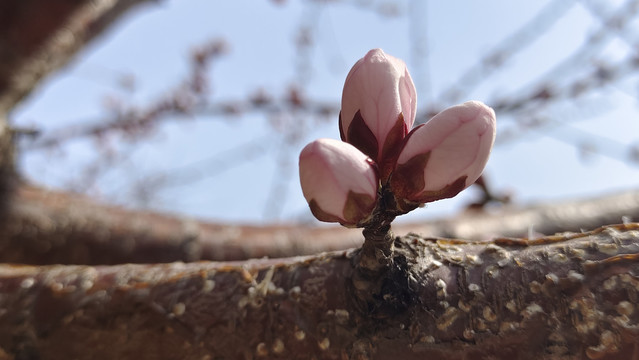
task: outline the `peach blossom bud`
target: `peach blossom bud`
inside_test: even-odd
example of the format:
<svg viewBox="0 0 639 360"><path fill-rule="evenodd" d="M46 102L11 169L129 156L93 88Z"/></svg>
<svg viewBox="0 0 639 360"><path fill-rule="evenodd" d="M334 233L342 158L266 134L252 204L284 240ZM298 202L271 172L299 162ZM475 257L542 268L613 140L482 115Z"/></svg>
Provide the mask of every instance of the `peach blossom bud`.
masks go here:
<svg viewBox="0 0 639 360"><path fill-rule="evenodd" d="M330 222L338 222L345 226L358 226L368 219L376 203L379 183L376 168L372 160L352 145L341 141L330 139L319 139L307 145L301 152L299 162L300 180L304 196L308 202L314 216L321 221Z"/></svg>
<svg viewBox="0 0 639 360"><path fill-rule="evenodd" d="M348 74L344 85L339 123L341 139L352 144L377 162L381 172L383 183L392 170L397 153L403 139L413 126L416 110L416 90L405 63L401 60L386 54L380 49L373 49L355 64Z"/></svg>
<svg viewBox="0 0 639 360"><path fill-rule="evenodd" d="M396 167L391 178L391 187L397 199L415 203L424 203L454 196L477 180L483 171L495 139L496 123L494 111L483 103L475 101L471 101L451 107L438 114L425 124L415 128L407 135L405 144L399 155Z"/></svg>

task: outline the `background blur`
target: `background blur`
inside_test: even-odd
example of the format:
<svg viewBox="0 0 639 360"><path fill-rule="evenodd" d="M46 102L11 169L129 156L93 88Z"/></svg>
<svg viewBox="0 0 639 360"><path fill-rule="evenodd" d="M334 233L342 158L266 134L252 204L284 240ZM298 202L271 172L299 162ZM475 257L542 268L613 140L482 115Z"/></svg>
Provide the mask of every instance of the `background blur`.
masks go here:
<svg viewBox="0 0 639 360"><path fill-rule="evenodd" d="M317 224L303 199L298 181L297 157L304 144L319 137L339 138L337 116L343 82L351 66L370 49L378 47L406 62L418 89L418 121L422 122L448 106L474 99L483 101L496 109L498 124L497 143L485 172L489 187L498 194L510 194L515 204L593 196L639 186L639 110L637 106L639 65L639 1L565 1L508 2L495 0L473 1L368 1L248 1L167 0L138 7L82 52L69 66L49 78L10 115L13 125L37 129L40 135L20 140L20 169L29 180L46 186L89 194L106 202L225 222ZM405 221L452 215L479 198L479 190L471 188L454 199L439 201L401 218Z"/></svg>

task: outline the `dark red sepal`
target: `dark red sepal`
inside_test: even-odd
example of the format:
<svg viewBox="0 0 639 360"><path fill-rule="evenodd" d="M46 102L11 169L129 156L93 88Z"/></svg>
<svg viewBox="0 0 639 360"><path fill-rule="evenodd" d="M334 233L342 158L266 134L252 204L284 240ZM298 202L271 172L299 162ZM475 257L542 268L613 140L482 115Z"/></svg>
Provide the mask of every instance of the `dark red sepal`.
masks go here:
<svg viewBox="0 0 639 360"><path fill-rule="evenodd" d="M439 190L433 191L426 191L420 194L411 200L421 203L426 203L431 202L442 199L449 198L456 196L456 195L467 187L466 184L467 176L462 176L458 178L458 179Z"/></svg>
<svg viewBox="0 0 639 360"><path fill-rule="evenodd" d="M342 225L349 226L354 226L367 218L371 214L376 202L376 198L372 198L370 195L362 193L356 193L349 190L343 211L346 222L343 222Z"/></svg>
<svg viewBox="0 0 639 360"><path fill-rule="evenodd" d="M379 165L382 184L386 183L390 174L393 170L397 159L403 146L402 143L403 142L408 130L402 113L400 113L395 123L387 135L382 150L382 158Z"/></svg>
<svg viewBox="0 0 639 360"><path fill-rule="evenodd" d="M410 159L405 164L398 164L395 169L390 180L391 188L397 199L402 199L415 200L415 196L423 190L425 186L424 171L431 153L428 152L423 154L419 154Z"/></svg>
<svg viewBox="0 0 639 360"><path fill-rule="evenodd" d="M372 159L376 161L378 160L378 152L379 148L377 140L375 136L363 119L359 110L358 110L348 128L346 135L346 141L357 148Z"/></svg>
<svg viewBox="0 0 639 360"><path fill-rule="evenodd" d="M338 124L340 136L340 139L345 142L347 141L345 135L343 127L342 116L341 112L340 110L338 117Z"/></svg>
<svg viewBox="0 0 639 360"><path fill-rule="evenodd" d="M309 202L309 206L312 213L318 220L325 222L336 222L341 223L345 220L339 217L328 213L322 210L314 199L313 199Z"/></svg>

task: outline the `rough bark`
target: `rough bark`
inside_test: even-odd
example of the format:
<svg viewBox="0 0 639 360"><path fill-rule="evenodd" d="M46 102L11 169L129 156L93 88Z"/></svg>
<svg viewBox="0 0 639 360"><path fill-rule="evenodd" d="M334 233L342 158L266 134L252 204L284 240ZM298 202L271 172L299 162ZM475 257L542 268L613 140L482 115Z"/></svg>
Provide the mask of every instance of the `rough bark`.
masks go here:
<svg viewBox="0 0 639 360"><path fill-rule="evenodd" d="M6 113L35 87L44 76L66 64L69 59L89 41L106 29L110 24L134 5L145 0L9 0L0 2L0 114Z"/></svg>
<svg viewBox="0 0 639 360"><path fill-rule="evenodd" d="M639 355L639 312L636 306L639 295L639 223L603 227L591 232L556 235L529 241L505 238L482 243L411 236L397 238L391 264L381 277L367 280L353 277L360 250L325 253L314 256L272 260L264 259L238 263L199 262L152 265L86 266L0 266L0 359L250 359L269 358L306 359L636 359Z"/></svg>
<svg viewBox="0 0 639 360"><path fill-rule="evenodd" d="M338 227L267 226L263 227L207 223L192 219L138 211L128 211L117 207L101 205L80 195L48 191L35 187L21 186L0 225L0 262L11 262L29 264L88 264L149 263L208 260L225 261L265 257L283 257L314 254L322 251L341 250L361 246L363 239L360 231ZM468 212L451 219L408 224L394 224L394 234L402 235L411 232L423 235L477 240L500 236L527 236L532 225L536 233L552 234L556 232L596 228L605 224L622 222L622 217L639 220L639 191L628 191L622 193L583 200L510 208L487 212Z"/></svg>

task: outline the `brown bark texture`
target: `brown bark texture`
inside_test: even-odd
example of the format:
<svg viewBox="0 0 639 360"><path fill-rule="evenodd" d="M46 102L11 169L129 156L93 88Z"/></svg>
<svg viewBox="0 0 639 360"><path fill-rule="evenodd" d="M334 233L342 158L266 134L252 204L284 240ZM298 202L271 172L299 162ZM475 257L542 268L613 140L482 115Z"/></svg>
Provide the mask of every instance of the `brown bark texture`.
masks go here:
<svg viewBox="0 0 639 360"><path fill-rule="evenodd" d="M347 250L297 258L252 260L244 262L208 262L105 266L50 266L0 265L0 359L392 359L637 359L639 355L639 311L636 307L639 291L639 223L606 226L589 232L560 234L529 240L506 238L474 242L408 235L396 239L391 263L379 277L369 278L357 273L360 250Z"/></svg>

